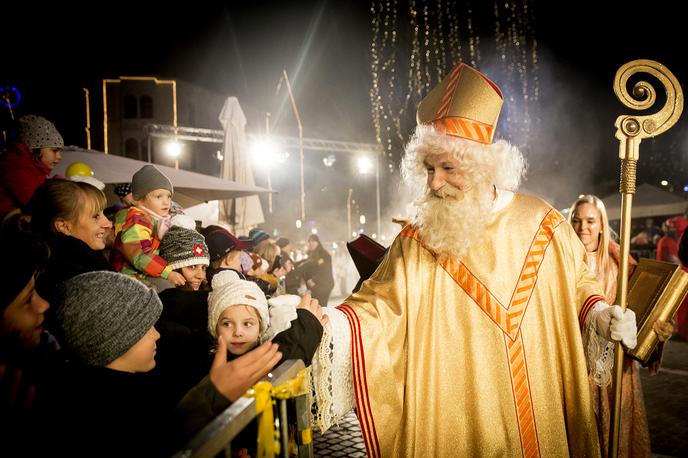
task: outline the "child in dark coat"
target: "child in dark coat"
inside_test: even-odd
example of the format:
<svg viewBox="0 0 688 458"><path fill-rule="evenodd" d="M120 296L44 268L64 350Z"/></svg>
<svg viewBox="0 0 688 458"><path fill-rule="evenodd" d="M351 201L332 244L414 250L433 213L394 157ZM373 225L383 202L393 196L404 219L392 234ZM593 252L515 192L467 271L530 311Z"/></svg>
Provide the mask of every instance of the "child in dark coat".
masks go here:
<svg viewBox="0 0 688 458"><path fill-rule="evenodd" d="M253 282L240 279L237 273L227 269L215 275L212 282L213 289L208 298L208 330L218 342L219 359L225 352L227 359L232 360L248 353L258 345L269 340L278 344L283 360L301 358L308 367L319 345L327 319L318 303L309 296L300 297L287 295L267 300L259 287ZM211 377L206 377L184 397L173 413L173 428L182 445L244 393L238 394L235 399L229 399L218 392ZM205 410L198 408L204 406Z"/></svg>
<svg viewBox="0 0 688 458"><path fill-rule="evenodd" d="M64 284L57 310L57 318L64 337L64 346L70 361L56 385L50 411L63 417L49 433L46 441L51 452L58 456L114 456L149 455L159 449L159 430L167 413L161 406L155 383L146 373L155 367L156 340L160 337L154 326L162 310L162 305L156 293L133 278L115 272L97 271L75 276Z"/></svg>

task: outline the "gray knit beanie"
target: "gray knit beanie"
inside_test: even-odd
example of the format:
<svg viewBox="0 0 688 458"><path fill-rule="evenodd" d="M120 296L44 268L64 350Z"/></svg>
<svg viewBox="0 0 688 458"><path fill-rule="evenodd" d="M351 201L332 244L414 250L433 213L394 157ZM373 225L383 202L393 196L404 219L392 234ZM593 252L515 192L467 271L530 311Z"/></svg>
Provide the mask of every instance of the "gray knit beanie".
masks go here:
<svg viewBox="0 0 688 458"><path fill-rule="evenodd" d="M173 188L172 184L166 175L163 174L155 165L146 164L133 175L131 186L134 199L139 200L143 199L148 193L157 189L165 189L173 193Z"/></svg>
<svg viewBox="0 0 688 458"><path fill-rule="evenodd" d="M57 318L64 334L65 346L79 359L87 365L98 366L105 366L124 354L142 338L158 320L162 311L162 304L156 293L137 280L119 273L104 271L96 271L78 275L67 281L61 291L57 311Z"/></svg>
<svg viewBox="0 0 688 458"><path fill-rule="evenodd" d="M64 148L64 142L62 137L55 127L53 123L40 116L32 115L26 115L19 118L19 125L18 140L30 149L51 148Z"/></svg>
<svg viewBox="0 0 688 458"><path fill-rule="evenodd" d="M198 265L209 265L209 251L204 238L201 234L194 230L179 226L173 225L165 234L160 244L160 256L168 262L168 266L174 270L189 266Z"/></svg>

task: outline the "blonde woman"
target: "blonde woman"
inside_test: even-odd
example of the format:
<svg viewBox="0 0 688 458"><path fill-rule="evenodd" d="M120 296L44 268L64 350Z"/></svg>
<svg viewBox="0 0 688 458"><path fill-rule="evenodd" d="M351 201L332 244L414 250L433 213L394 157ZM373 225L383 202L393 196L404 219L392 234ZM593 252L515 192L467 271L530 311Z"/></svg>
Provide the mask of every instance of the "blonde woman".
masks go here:
<svg viewBox="0 0 688 458"><path fill-rule="evenodd" d="M615 303L620 249L618 244L613 240L605 207L602 201L594 195L585 195L574 202L570 209L569 220L579 238L585 247L587 254L587 261L589 269L596 274L604 290L606 301L611 304ZM639 363L629 357L625 357L623 367L622 392L621 404L623 414L619 442L619 456L628 457L651 456L650 440L639 372ZM607 455L609 439L610 409L611 385L601 388L590 378L590 384L595 411L598 421L598 429L603 457ZM658 321L654 328L662 342L671 336L673 325ZM660 347L650 360L650 369L653 374L658 370L661 357ZM631 257L629 261L629 276L637 264Z"/></svg>

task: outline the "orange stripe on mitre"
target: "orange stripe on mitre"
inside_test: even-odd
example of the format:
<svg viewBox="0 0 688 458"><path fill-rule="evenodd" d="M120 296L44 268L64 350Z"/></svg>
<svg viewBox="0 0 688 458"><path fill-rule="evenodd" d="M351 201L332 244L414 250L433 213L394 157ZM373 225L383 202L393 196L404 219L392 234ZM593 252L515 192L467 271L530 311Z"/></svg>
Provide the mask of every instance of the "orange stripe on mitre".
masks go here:
<svg viewBox="0 0 688 458"><path fill-rule="evenodd" d="M450 74L448 80L448 82L444 91L442 99L435 116L435 118L442 118L446 116L448 112L451 100L452 100L456 86L458 82L462 67L464 66L460 65L456 65Z"/></svg>
<svg viewBox="0 0 688 458"><path fill-rule="evenodd" d="M465 118L455 117L446 117L432 120L432 125L439 131L448 135L467 139L484 144L490 144L493 138L494 130L492 126Z"/></svg>

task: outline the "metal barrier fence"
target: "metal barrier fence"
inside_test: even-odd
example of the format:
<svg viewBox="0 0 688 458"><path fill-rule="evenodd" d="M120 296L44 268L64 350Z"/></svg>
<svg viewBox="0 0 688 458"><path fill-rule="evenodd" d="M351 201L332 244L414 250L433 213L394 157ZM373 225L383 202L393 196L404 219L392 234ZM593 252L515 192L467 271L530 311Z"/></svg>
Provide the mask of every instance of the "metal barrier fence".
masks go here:
<svg viewBox="0 0 688 458"><path fill-rule="evenodd" d="M235 402L197 434L184 448L175 454L173 458L212 458L222 453L226 458L231 456L231 441L257 417L259 423L257 443L259 451L258 456L272 457L279 456L286 458L290 457L289 428L290 424L295 430L291 450L300 458L308 458L313 457L310 403L310 388L305 371L304 363L300 360L287 360L247 392L247 396L241 398ZM289 419L287 401L293 399L296 415ZM273 421L273 407L277 407L278 415Z"/></svg>

